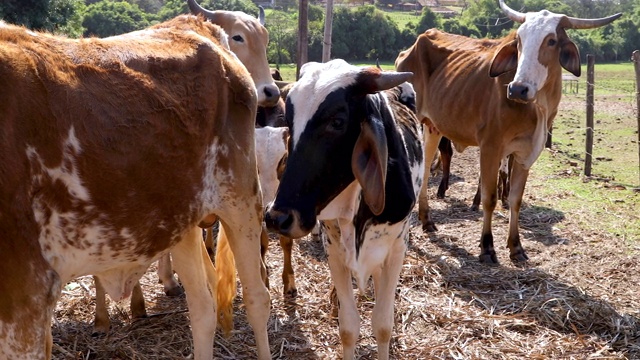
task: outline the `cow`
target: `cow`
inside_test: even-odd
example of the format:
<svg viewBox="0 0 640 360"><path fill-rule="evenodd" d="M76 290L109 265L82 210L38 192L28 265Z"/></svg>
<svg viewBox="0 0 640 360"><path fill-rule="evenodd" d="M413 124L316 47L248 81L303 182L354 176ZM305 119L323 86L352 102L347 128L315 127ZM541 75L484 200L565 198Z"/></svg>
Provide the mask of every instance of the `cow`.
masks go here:
<svg viewBox="0 0 640 360"><path fill-rule="evenodd" d="M400 53L395 62L396 70L414 72L415 76L411 79L417 93L418 116L425 124L425 160L430 165L441 137L446 136L459 147L479 146L483 216L480 261L494 264L498 262L494 248L491 221L496 202L497 173L501 159L510 154L514 155L508 201L510 209L509 229L507 242L511 260L517 263L524 263L528 258L520 242L518 219L525 185L529 170L544 148L547 132L551 128L561 97L562 67L576 76L580 76L580 60L578 50L564 30L594 28L608 24L622 15L618 14L600 19L580 19L545 11L523 13L513 10L500 0L500 8L511 19L521 24L517 30L500 39L475 39L431 29L420 35L410 48ZM429 214L428 199L428 171L419 200L419 218L425 231L437 230Z"/></svg>
<svg viewBox="0 0 640 360"><path fill-rule="evenodd" d="M339 302L339 325L344 359L354 358L360 323L353 294L352 274L362 292L370 279L373 275L376 300L372 315L372 325L380 359L388 359L394 316L394 295L402 266L410 224L408 220L421 187L424 170L421 127L414 113L398 101L400 90L397 86L411 77L411 73L384 72L374 67L359 68L338 59L323 63L310 62L302 66L300 79L293 85L287 98L285 116L291 129L288 159L274 200L267 207L265 218L268 228L288 237L299 238L309 233L319 219L323 223L329 267Z"/></svg>
<svg viewBox="0 0 640 360"><path fill-rule="evenodd" d="M225 236L236 257L250 324L256 337L257 358L270 359L266 325L269 314L269 293L260 278L259 240L263 211L255 157L254 126L258 94L250 74L230 50L226 34L217 26L193 15L183 15L150 28L104 39L89 38L73 40L0 22L0 137L0 270L4 279L0 285L0 358L50 359L52 346L51 319L63 285L78 276L97 275L109 296L117 300L129 295L134 284L151 263L170 251L188 298L195 359L212 359L216 323L216 274L202 242L200 229L220 217Z"/></svg>
<svg viewBox="0 0 640 360"><path fill-rule="evenodd" d="M192 14L202 16L211 22L221 27L228 34L230 50L241 60L253 78L258 94L258 105L267 107L276 105L280 98L280 91L273 78L267 58L267 50L269 35L265 25L265 15L263 7L259 7L259 15L257 19L241 11L209 10L205 9L194 0L187 0L188 6Z"/></svg>
<svg viewBox="0 0 640 360"><path fill-rule="evenodd" d="M280 90L273 80L283 80L277 72L278 79L272 77L273 72L270 68L266 55L266 50L268 43L268 32L264 26L265 22L265 16L263 8L259 7L260 12L257 19L239 11L210 11L203 8L194 0L187 0L190 11L195 16L201 16L205 19L221 27L229 37L229 46L231 50L245 66L249 71L257 88L259 104L256 122L265 122L270 118L269 125L274 126L284 126L284 103L280 96ZM165 294L169 296L179 296L184 292L174 276L169 253L158 261L158 276L164 287ZM96 291L96 316L94 324L94 331L95 335L107 333L110 327L110 322L104 297L105 293L100 282L96 277L95 281ZM133 318L147 317L144 300L139 284L135 284L133 290L130 306ZM211 254L213 242L210 231L207 243L207 251ZM272 79L265 79L265 73ZM185 23L187 31L190 24Z"/></svg>

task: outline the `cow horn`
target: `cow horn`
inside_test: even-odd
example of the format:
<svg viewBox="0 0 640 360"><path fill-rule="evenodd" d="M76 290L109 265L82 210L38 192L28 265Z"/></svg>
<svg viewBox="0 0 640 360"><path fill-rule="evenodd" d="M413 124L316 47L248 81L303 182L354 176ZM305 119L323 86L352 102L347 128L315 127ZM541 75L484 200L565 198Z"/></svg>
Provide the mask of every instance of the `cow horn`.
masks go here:
<svg viewBox="0 0 640 360"><path fill-rule="evenodd" d="M409 80L413 76L413 72L381 72L379 77L375 81L378 91L383 90L389 89L401 84Z"/></svg>
<svg viewBox="0 0 640 360"><path fill-rule="evenodd" d="M188 5L190 10L192 14L197 15L201 14L206 18L213 22L215 22L214 20L217 14L217 12L205 9L201 6L194 0L187 0Z"/></svg>
<svg viewBox="0 0 640 360"><path fill-rule="evenodd" d="M505 4L503 0L499 0L499 4L502 10L507 16L507 17L516 22L523 23L525 20L525 14L521 12L512 9Z"/></svg>
<svg viewBox="0 0 640 360"><path fill-rule="evenodd" d="M258 6L259 8L259 14L258 19L261 25L265 26L265 12L263 7L262 6Z"/></svg>
<svg viewBox="0 0 640 360"><path fill-rule="evenodd" d="M571 17L567 17L563 20L563 24L565 28L574 29L587 29L600 27L608 24L622 16L622 13L618 13L604 18L589 19L575 18Z"/></svg>

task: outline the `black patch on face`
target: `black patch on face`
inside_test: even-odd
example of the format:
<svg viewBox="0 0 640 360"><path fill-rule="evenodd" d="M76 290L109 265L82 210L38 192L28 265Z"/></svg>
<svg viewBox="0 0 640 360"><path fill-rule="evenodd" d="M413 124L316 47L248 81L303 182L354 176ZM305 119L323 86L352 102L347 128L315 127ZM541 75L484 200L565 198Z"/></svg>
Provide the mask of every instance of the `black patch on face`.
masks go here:
<svg viewBox="0 0 640 360"><path fill-rule="evenodd" d="M317 111L307 123L297 142L292 139L289 144L289 156L284 174L283 174L273 208L282 209L295 209L300 213L301 226L305 229L311 229L315 223L316 215L355 179L351 169L351 156L355 142L360 132L360 123L363 117L361 102L364 98L352 95L352 87L337 90L329 94L319 106ZM293 104L288 97L285 110L286 121L292 132L296 131L293 121L296 106L305 106L306 104Z"/></svg>

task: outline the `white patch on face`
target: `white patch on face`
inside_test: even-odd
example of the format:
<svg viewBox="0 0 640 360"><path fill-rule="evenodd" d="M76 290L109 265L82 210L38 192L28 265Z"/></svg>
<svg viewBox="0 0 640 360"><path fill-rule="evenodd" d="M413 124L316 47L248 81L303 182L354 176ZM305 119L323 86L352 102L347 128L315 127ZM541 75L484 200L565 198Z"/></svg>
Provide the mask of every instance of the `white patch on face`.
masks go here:
<svg viewBox="0 0 640 360"><path fill-rule="evenodd" d="M519 50L517 71L514 77L513 82L525 84L529 86L531 92L530 97L535 99L535 94L543 85L546 81L548 74L548 69L539 62L539 53L543 40L550 34L555 34L562 15L555 14L544 10L539 12L527 13L525 22L518 28L517 33L521 43L521 47Z"/></svg>
<svg viewBox="0 0 640 360"><path fill-rule="evenodd" d="M300 79L292 88L288 96L292 103L294 108L293 130L292 139L295 150L301 135L305 128L307 123L317 111L320 105L330 93L338 89L354 84L357 74L362 70L358 67L351 65L340 59L336 59L325 63L320 63L310 62L302 66Z"/></svg>

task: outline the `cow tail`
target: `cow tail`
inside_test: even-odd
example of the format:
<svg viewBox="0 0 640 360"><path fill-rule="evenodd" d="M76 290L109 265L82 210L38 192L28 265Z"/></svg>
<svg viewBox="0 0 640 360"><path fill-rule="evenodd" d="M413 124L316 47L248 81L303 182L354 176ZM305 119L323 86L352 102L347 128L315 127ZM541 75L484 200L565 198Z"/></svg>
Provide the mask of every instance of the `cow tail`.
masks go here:
<svg viewBox="0 0 640 360"><path fill-rule="evenodd" d="M233 328L233 302L236 296L237 289L236 276L236 269L235 260L227 237L223 226L220 226L218 235L217 248L215 258L216 270L218 279L217 290L218 322L226 337Z"/></svg>

